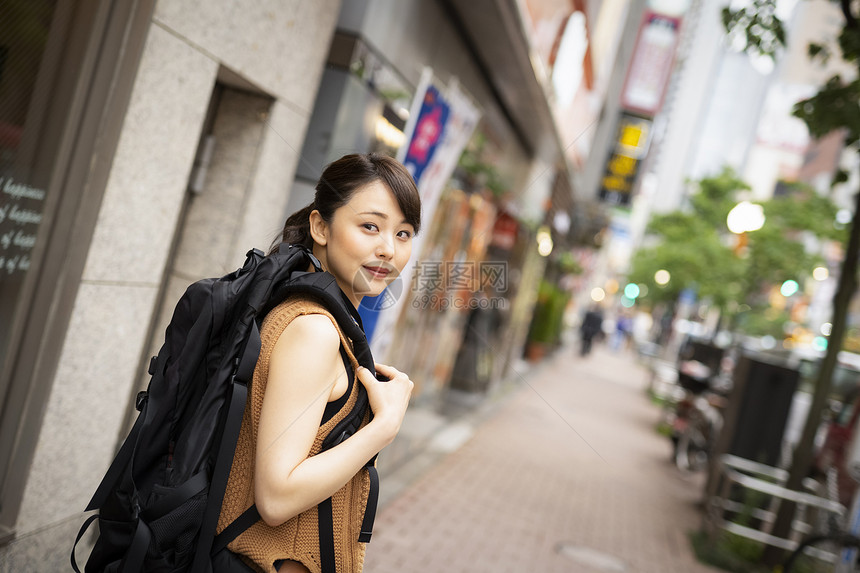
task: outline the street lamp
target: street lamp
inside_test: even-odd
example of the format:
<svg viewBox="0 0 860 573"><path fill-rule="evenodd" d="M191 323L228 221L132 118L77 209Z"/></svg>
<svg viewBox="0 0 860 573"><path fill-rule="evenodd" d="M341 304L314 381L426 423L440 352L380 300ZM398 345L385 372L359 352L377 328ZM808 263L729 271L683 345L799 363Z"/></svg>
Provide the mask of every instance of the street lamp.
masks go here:
<svg viewBox="0 0 860 573"><path fill-rule="evenodd" d="M742 233L754 231L761 229L766 220L762 206L746 201L742 201L735 206L729 213L727 217L727 224L729 231L735 234L741 235Z"/></svg>
<svg viewBox="0 0 860 573"><path fill-rule="evenodd" d="M734 249L735 255L740 255L747 243L747 237L746 233L761 229L765 221L765 216L761 205L754 204L748 201L743 201L739 203L728 213L726 222L729 231L737 236L737 243Z"/></svg>
<svg viewBox="0 0 860 573"><path fill-rule="evenodd" d="M546 257L552 252L553 247L553 243L550 232L548 227L544 226L538 230L537 235L538 251L541 256Z"/></svg>
<svg viewBox="0 0 860 573"><path fill-rule="evenodd" d="M829 276L829 270L823 266L819 266L814 269L812 274L814 279L817 281L822 281L826 280Z"/></svg>

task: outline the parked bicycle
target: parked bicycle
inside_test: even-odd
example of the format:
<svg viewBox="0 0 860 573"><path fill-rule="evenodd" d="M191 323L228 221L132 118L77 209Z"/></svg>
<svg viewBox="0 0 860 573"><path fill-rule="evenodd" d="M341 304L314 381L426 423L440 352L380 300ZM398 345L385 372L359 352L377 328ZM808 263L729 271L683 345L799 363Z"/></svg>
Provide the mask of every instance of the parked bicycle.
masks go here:
<svg viewBox="0 0 860 573"><path fill-rule="evenodd" d="M860 549L860 538L846 532L837 531L819 535L811 536L802 542L790 555L783 566L782 573L790 573L801 557L809 549L827 543L835 545L839 550L840 562L836 564L836 572L852 572L857 570L857 556Z"/></svg>
<svg viewBox="0 0 860 573"><path fill-rule="evenodd" d="M727 401L725 396L726 386L721 372L715 375L706 365L694 359L680 362L678 373L678 383L684 391L683 396L676 404L671 421L674 463L681 470L695 472L705 470L709 464L712 450L723 425L723 417L722 413Z"/></svg>

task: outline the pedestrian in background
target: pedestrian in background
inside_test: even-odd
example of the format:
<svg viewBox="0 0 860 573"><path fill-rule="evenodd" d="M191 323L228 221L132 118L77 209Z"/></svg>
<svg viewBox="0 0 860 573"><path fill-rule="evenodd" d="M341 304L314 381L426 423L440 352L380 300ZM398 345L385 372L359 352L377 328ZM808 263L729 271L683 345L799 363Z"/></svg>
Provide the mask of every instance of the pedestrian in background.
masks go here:
<svg viewBox="0 0 860 573"><path fill-rule="evenodd" d="M629 348L630 341L633 330L633 319L626 310L622 310L617 316L616 321L615 330L613 334L611 345L612 350L616 351Z"/></svg>
<svg viewBox="0 0 860 573"><path fill-rule="evenodd" d="M583 318L580 328L580 335L581 339L580 350L580 356L587 356L591 351L594 339L602 336L603 314L601 307L596 304L591 306Z"/></svg>

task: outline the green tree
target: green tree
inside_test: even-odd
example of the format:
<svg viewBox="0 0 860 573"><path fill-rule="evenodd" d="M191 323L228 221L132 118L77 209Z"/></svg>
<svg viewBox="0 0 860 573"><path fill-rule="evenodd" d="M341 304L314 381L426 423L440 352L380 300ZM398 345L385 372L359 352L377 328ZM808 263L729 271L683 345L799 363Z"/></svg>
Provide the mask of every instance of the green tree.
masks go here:
<svg viewBox="0 0 860 573"><path fill-rule="evenodd" d="M845 234L833 226L838 208L829 198L818 195L813 189L801 184L792 184L787 194L762 203L767 220L766 224L758 231L749 234L749 245L745 283L748 289L760 289L764 286L781 283L790 279L798 280L809 275L811 270L822 261L821 257L805 250L804 240L811 235L820 240L840 240Z"/></svg>
<svg viewBox="0 0 860 573"><path fill-rule="evenodd" d="M726 216L736 202L735 197L738 192L750 188L730 169L724 169L719 175L697 182L698 191L690 197L689 208L654 217L649 224L648 233L657 244L639 249L633 256L629 280L647 285L649 291L645 298L655 302L673 302L684 289L694 289L699 296L711 299L718 308L724 309L740 289L739 282L745 270L744 262L734 254L727 236ZM664 285L655 284L654 274L659 268L670 272L670 281Z"/></svg>
<svg viewBox="0 0 860 573"><path fill-rule="evenodd" d="M737 247L738 239L729 232L726 222L728 214L750 187L728 167L719 174L696 182L697 190L689 199L689 209L654 217L647 231L658 241L655 245L638 250L633 258L630 280L648 285L648 296L655 302L673 302L683 289L694 289L699 297L709 299L713 305L725 312L733 309L732 303L745 303L751 306L760 306L770 288L788 279L800 280L809 275L820 259L813 253L807 253L804 243L811 235L825 240L835 237L834 220L837 209L830 200L819 196L810 188L796 184L787 184L788 192L783 196L761 203L766 219L764 227L745 236L746 245L742 250ZM669 283L663 286L655 284L654 274L657 269L665 269L672 275Z"/></svg>
<svg viewBox="0 0 860 573"><path fill-rule="evenodd" d="M822 44L810 44L807 49L810 57L825 60L835 56L855 66L854 78L844 78L838 74L831 77L816 94L796 104L792 113L805 122L812 136L821 137L837 130L844 135L846 146L857 151L860 143L860 81L857 67L860 62L860 28L855 12L857 4L848 0L837 1L845 21L836 38L835 47ZM860 224L857 217L860 212L860 193L858 193L844 257L833 302L832 327L825 356L820 364L815 383L815 389L804 431L794 453L787 483L787 488L799 490L803 479L808 473L812 460L814 439L831 386L838 353L843 344L849 304L857 286L857 267L860 248ZM776 15L776 0L755 0L750 6L736 11L724 9L723 20L728 33L736 38L745 40L746 50L753 54L774 57L785 43L785 34L783 24ZM793 510L791 504L784 503L781 507L772 533L784 536L788 531ZM767 551L765 560L772 564L779 562L783 552L778 550ZM841 172L834 181L841 182L848 178Z"/></svg>

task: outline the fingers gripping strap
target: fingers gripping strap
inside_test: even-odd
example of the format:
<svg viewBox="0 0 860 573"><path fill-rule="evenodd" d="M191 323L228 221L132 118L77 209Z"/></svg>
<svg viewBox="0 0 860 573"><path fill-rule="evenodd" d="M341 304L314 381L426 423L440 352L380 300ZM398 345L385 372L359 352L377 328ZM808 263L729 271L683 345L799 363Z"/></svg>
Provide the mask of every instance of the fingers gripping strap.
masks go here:
<svg viewBox="0 0 860 573"><path fill-rule="evenodd" d="M370 488L360 535L358 541L364 543L370 543L378 502L379 485L379 481L377 469L372 465L367 466L370 482Z"/></svg>

